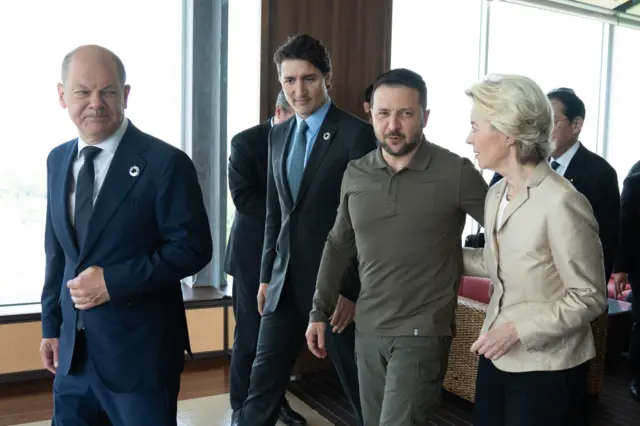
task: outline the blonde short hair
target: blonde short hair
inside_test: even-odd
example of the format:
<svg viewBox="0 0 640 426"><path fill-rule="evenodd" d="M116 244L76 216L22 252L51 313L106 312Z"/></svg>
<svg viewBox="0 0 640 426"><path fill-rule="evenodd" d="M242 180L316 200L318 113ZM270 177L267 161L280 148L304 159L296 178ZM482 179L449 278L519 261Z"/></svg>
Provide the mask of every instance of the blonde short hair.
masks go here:
<svg viewBox="0 0 640 426"><path fill-rule="evenodd" d="M485 113L488 120L494 128L515 140L517 161L521 164L536 164L547 159L553 148L551 140L551 134L553 127L553 111L547 97L540 87L528 77L518 75L494 74L486 77L469 88L464 92L473 100L476 107Z"/></svg>

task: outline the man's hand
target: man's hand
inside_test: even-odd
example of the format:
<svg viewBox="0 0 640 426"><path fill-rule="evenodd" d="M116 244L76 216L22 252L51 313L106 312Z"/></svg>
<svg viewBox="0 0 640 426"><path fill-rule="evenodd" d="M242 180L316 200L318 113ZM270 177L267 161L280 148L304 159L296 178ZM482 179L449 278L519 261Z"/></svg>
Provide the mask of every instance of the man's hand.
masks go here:
<svg viewBox="0 0 640 426"><path fill-rule="evenodd" d="M340 295L337 302L336 307L333 314L330 318L330 323L332 327L332 332L336 333L341 333L350 325L354 318L355 312L355 308L356 304L348 299L341 295Z"/></svg>
<svg viewBox="0 0 640 426"><path fill-rule="evenodd" d="M618 298L626 288L628 281L628 277L626 273L622 272L618 272L613 275L614 283L614 287L615 297Z"/></svg>
<svg viewBox="0 0 640 426"><path fill-rule="evenodd" d="M493 360L497 360L510 350L516 343L520 341L516 327L512 322L510 322L498 326L495 328L481 335L471 347L471 352L479 355L483 355L487 358Z"/></svg>
<svg viewBox="0 0 640 426"><path fill-rule="evenodd" d="M59 338L45 338L41 340L39 351L44 367L55 375L58 365L58 356Z"/></svg>
<svg viewBox="0 0 640 426"><path fill-rule="evenodd" d="M325 346L325 340L326 324L323 322L313 322L308 325L306 333L307 344L310 351L317 357L323 359L327 356L327 352Z"/></svg>
<svg viewBox="0 0 640 426"><path fill-rule="evenodd" d="M266 301L268 285L268 283L260 283L258 291L257 298L258 311L261 316L263 315L263 312Z"/></svg>
<svg viewBox="0 0 640 426"><path fill-rule="evenodd" d="M101 267L91 266L85 270L75 278L67 282L67 286L70 290L70 294L73 302L76 309L83 310L90 309L108 302L110 299L105 283L103 270Z"/></svg>

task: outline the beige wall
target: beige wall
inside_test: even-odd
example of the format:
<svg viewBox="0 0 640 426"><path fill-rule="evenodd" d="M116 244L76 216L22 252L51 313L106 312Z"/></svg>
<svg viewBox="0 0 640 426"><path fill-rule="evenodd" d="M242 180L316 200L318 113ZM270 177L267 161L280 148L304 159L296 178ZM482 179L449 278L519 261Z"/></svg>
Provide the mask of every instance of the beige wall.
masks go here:
<svg viewBox="0 0 640 426"><path fill-rule="evenodd" d="M0 374L16 373L43 369L38 352L41 334L41 328L40 321L0 325L0 342L4 342L0 347ZM224 307L196 309L187 310L187 320L192 349L193 353L211 352L224 350ZM230 318L229 325L230 335L232 338L234 322L231 308L227 310Z"/></svg>

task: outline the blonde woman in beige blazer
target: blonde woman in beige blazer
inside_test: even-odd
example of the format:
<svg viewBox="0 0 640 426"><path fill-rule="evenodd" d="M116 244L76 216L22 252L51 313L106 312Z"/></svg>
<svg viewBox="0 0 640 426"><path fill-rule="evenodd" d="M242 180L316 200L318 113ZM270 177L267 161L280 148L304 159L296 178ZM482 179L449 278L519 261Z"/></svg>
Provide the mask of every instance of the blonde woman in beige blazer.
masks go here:
<svg viewBox="0 0 640 426"><path fill-rule="evenodd" d="M485 201L485 249L464 249L465 275L490 277L492 281L492 296L480 336L470 349L480 357L476 389L474 424L478 426L550 426L571 425L580 416L581 400L586 390L587 362L596 355L590 325L606 308L606 289L602 282L604 263L597 224L589 203L567 180L555 173L547 161L550 150L550 135L554 125L551 106L541 88L527 77L512 75L492 75L474 85L465 92L472 100L471 123L472 129L467 142L473 146L479 166L499 173L506 178L491 188Z"/></svg>

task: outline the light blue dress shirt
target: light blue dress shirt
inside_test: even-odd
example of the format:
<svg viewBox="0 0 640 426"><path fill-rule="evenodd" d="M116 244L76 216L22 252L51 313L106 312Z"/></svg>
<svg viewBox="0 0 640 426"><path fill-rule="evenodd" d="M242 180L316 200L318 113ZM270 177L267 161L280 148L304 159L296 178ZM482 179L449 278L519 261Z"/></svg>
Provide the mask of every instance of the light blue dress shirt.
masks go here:
<svg viewBox="0 0 640 426"><path fill-rule="evenodd" d="M307 123L308 127L306 134L307 142L304 165L306 166L316 140L319 131L322 124L331 105L331 100L328 96L326 102L317 110L315 112L305 119L301 118L297 113L295 116L295 125L290 133L291 137L291 142L289 145L287 156L287 172L289 172L291 165L291 154L293 150L293 143L298 127L303 120Z"/></svg>

